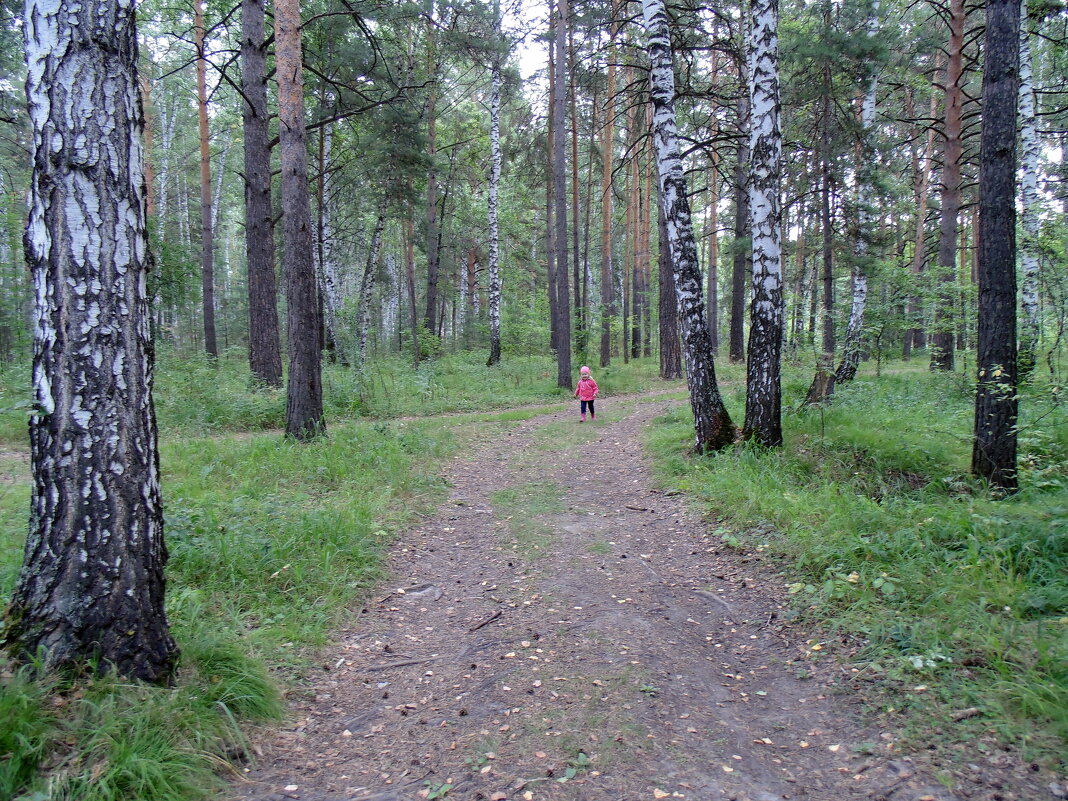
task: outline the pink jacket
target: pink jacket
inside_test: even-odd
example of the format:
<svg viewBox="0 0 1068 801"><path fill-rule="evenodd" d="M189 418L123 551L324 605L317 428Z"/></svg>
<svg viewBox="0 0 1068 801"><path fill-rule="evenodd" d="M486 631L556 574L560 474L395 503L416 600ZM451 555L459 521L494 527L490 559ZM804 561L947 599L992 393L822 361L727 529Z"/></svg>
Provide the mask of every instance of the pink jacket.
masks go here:
<svg viewBox="0 0 1068 801"><path fill-rule="evenodd" d="M582 401L591 401L595 399L599 390L595 381L591 378L581 378L575 391L575 395Z"/></svg>

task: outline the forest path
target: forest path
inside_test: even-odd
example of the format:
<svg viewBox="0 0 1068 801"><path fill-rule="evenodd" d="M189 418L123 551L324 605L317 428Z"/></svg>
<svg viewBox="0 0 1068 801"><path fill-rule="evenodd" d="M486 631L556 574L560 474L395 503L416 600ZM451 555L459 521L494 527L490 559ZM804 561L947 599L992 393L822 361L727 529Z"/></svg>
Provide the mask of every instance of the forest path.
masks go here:
<svg viewBox="0 0 1068 801"><path fill-rule="evenodd" d="M291 723L255 748L262 754L230 795L234 801L405 801L418 799L635 801L677 797L695 801L875 798L890 801L953 798L941 787L922 781L909 761L885 756L890 735L863 728L845 670L809 661L814 639L789 623L784 584L768 561L726 547L684 500L655 491L641 444L642 429L678 401L651 396L604 400L596 422L579 423L575 409L545 414L482 437L449 467L450 494L435 516L403 534L393 549L391 576L321 655L322 671L291 702Z"/></svg>

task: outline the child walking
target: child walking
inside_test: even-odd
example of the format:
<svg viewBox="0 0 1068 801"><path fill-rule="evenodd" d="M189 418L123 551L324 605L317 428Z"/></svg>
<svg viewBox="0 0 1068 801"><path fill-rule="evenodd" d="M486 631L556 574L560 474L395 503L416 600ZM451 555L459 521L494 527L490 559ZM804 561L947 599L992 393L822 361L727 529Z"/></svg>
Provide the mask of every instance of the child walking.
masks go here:
<svg viewBox="0 0 1068 801"><path fill-rule="evenodd" d="M588 407L591 421L595 419L595 412L594 403L599 391L598 386L590 374L590 368L587 366L582 366L580 370L580 379L574 395L580 398L581 408L581 417L580 422L584 422L586 418L587 407Z"/></svg>

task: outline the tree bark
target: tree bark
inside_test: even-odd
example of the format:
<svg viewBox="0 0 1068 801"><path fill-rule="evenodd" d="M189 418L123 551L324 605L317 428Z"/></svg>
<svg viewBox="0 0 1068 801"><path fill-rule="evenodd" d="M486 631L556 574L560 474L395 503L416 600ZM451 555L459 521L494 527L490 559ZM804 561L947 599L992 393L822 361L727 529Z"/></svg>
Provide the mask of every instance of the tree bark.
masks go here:
<svg viewBox="0 0 1068 801"><path fill-rule="evenodd" d="M1039 255L1040 214L1041 208L1038 181L1041 146L1037 133L1032 63L1028 29L1026 0L1020 0L1019 93L1021 175L1021 251L1022 271L1021 306L1022 318L1018 363L1020 381L1027 381L1036 367L1036 353L1040 331L1038 312Z"/></svg>
<svg viewBox="0 0 1068 801"><path fill-rule="evenodd" d="M556 0L555 38L556 44L555 83L553 89L553 109L554 125L552 147L554 156L553 173L555 212L555 238L556 252L558 336L557 355L557 386L564 388L573 388L573 378L571 374L571 325L568 259L566 174L565 148L566 22L568 11L567 0Z"/></svg>
<svg viewBox="0 0 1068 801"><path fill-rule="evenodd" d="M739 363L745 360L744 332L745 292L749 247L749 192L747 183L750 155L747 131L749 127L749 100L747 93L739 98L738 114L740 130L742 134L735 168L733 189L735 200L734 242L733 248L731 312L729 335L729 358L732 363Z"/></svg>
<svg viewBox="0 0 1068 801"><path fill-rule="evenodd" d="M47 670L64 670L98 659L100 669L155 683L170 679L177 654L164 610L164 542L156 427L152 397L153 357L147 291L147 242L141 108L137 76L138 55L134 5L116 2L95 2L74 6L29 2L23 27L28 67L27 94L32 128L33 175L25 247L36 291L33 372L35 407L30 426L33 483L30 524L22 568L5 620L4 643L24 660L42 656Z"/></svg>
<svg viewBox="0 0 1068 801"><path fill-rule="evenodd" d="M751 108L749 200L751 218L753 274L747 373L746 411L742 437L773 448L782 444L781 409L781 350L783 331L780 186L781 160L780 102L777 52L778 0L751 0L752 22L749 58L749 91Z"/></svg>
<svg viewBox="0 0 1068 801"><path fill-rule="evenodd" d="M203 0L194 0L194 28L196 55L196 75L199 136L201 224L202 309L205 352L212 357L218 356L214 311L214 277L213 254L214 246L212 220L209 125L208 120L206 77L205 25Z"/></svg>
<svg viewBox="0 0 1068 801"><path fill-rule="evenodd" d="M307 165L304 111L300 0L279 0L275 5L275 41L278 90L280 163L282 176L283 258L287 301L287 323L289 363L286 416L286 435L304 441L312 439L324 431L319 334L320 325L313 257L313 243Z"/></svg>
<svg viewBox="0 0 1068 801"><path fill-rule="evenodd" d="M670 248L662 204L658 202L659 254L658 260L659 278L659 294L658 299L659 317L660 377L665 380L675 380L682 377L681 351L678 324L678 312L674 286Z"/></svg>
<svg viewBox="0 0 1068 801"><path fill-rule="evenodd" d="M935 316L930 365L932 370L952 370L954 366L954 341L953 290L958 233L958 219L961 201L962 123L962 102L963 46L966 12L964 0L951 0L950 12L950 34L946 80L945 138L942 175L941 212Z"/></svg>
<svg viewBox="0 0 1068 801"><path fill-rule="evenodd" d="M427 289L425 320L424 324L427 332L433 336L437 330L437 313L439 270L439 229L438 214L439 210L436 153L437 104L439 88L434 14L435 0L430 0L426 21L428 54L429 95L427 103L427 157L429 166L427 176L426 227Z"/></svg>
<svg viewBox="0 0 1068 801"><path fill-rule="evenodd" d="M249 363L253 378L270 387L281 387L282 371L277 306L277 291L274 262L275 254L272 219L271 176L269 140L269 116L267 94L264 0L242 0L242 40L241 53L243 109L246 255L248 274L249 320Z"/></svg>
<svg viewBox="0 0 1068 801"><path fill-rule="evenodd" d="M1010 492L1017 488L1017 412L1015 225L1016 118L1018 103L1018 63L1021 15L1018 0L987 0L986 11L985 50L979 186L979 301L977 367L978 373L972 463L972 474Z"/></svg>
<svg viewBox="0 0 1068 801"><path fill-rule="evenodd" d="M701 278L685 180L676 127L674 79L667 13L662 0L642 0L650 66L650 92L654 110L654 141L657 159L659 195L666 225L682 332L690 401L695 420L695 450L700 453L721 449L734 442L735 430L717 387L709 335L704 317Z"/></svg>

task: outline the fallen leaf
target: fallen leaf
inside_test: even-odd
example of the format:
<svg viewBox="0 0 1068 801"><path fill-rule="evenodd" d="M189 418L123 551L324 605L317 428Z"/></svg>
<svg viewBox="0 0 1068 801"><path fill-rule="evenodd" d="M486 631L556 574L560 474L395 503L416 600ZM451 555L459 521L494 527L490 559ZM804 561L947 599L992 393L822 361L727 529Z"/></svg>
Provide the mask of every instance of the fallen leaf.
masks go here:
<svg viewBox="0 0 1068 801"><path fill-rule="evenodd" d="M534 797L532 792L531 791L528 791L524 792L522 797L527 801L531 801Z"/></svg>
<svg viewBox="0 0 1068 801"><path fill-rule="evenodd" d="M727 765L722 765L722 770L727 773L734 772L733 768Z"/></svg>
<svg viewBox="0 0 1068 801"><path fill-rule="evenodd" d="M661 799L669 797L670 794L658 788L654 788L653 795L655 799Z"/></svg>
<svg viewBox="0 0 1068 801"><path fill-rule="evenodd" d="M837 752L839 751L841 747L839 744L834 744L836 745L832 745L828 746L828 750L832 752Z"/></svg>
<svg viewBox="0 0 1068 801"><path fill-rule="evenodd" d="M298 790L298 785L292 784L284 787L284 791L288 792L292 792Z"/></svg>

